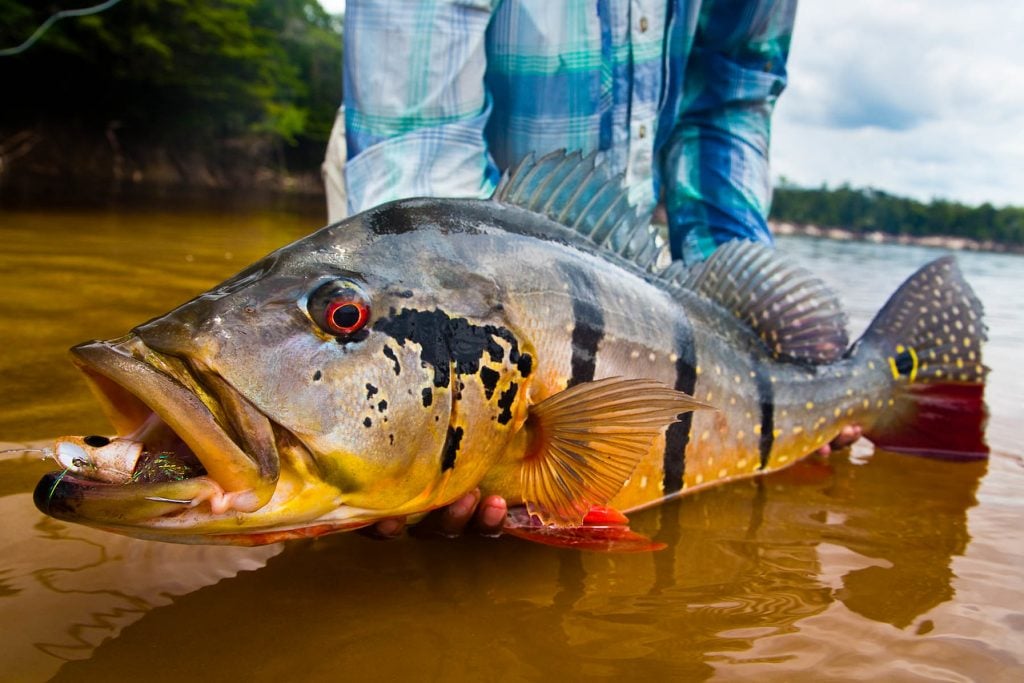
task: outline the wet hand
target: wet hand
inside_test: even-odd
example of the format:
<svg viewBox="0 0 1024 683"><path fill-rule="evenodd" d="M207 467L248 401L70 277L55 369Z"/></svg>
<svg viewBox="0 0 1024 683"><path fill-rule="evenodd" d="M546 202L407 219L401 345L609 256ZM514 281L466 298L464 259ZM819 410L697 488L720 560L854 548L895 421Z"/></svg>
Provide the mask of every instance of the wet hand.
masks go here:
<svg viewBox="0 0 1024 683"><path fill-rule="evenodd" d="M816 451L817 455L828 456L834 450L845 448L861 438L862 434L862 428L857 425L846 425L840 432L830 443L823 446Z"/></svg>
<svg viewBox="0 0 1024 683"><path fill-rule="evenodd" d="M468 529L487 536L496 536L501 533L502 525L507 513L507 504L502 497L494 495L482 499L478 488L447 506L431 512L422 521L410 528L410 533L420 536L427 535L440 535L448 537L456 537L461 535ZM364 535L380 539L390 539L400 536L406 525L406 517L397 517L382 520L364 530Z"/></svg>

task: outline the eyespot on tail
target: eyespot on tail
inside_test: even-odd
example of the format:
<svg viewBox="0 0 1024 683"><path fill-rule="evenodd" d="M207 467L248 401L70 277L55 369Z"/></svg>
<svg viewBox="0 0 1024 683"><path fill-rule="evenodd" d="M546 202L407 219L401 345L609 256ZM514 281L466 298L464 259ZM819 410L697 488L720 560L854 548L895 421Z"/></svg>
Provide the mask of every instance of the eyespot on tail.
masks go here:
<svg viewBox="0 0 1024 683"><path fill-rule="evenodd" d="M895 293L875 318L862 338L851 348L851 354L884 359L894 382L894 405L865 430L865 435L880 448L919 455L958 459L985 458L990 451L984 439L987 411L983 400L985 380L988 372L982 361L982 345L987 338L982 304L962 275L953 257L947 256L929 263L908 279Z"/></svg>

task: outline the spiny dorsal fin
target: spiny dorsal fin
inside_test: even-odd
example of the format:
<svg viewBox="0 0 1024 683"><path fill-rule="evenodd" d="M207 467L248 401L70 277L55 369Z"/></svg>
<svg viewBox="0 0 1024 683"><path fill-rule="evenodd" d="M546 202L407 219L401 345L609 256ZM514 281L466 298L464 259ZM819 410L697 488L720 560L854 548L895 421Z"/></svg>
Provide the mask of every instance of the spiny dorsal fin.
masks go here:
<svg viewBox="0 0 1024 683"><path fill-rule="evenodd" d="M531 408L527 425L533 440L530 453L522 463L521 478L523 497L529 512L547 524L558 526L579 526L593 505L605 505L615 496L650 449L657 436L682 413L710 407L655 380L613 377L576 385L549 397Z"/></svg>
<svg viewBox="0 0 1024 683"><path fill-rule="evenodd" d="M622 175L613 173L606 164L598 163L596 152L584 156L578 151L567 154L565 150L558 150L537 158L532 153L523 159L510 174L504 176L491 199L538 213L572 229L595 245L621 256L648 271L654 266L665 247L650 225L650 215L642 213L629 202Z"/></svg>
<svg viewBox="0 0 1024 683"><path fill-rule="evenodd" d="M776 358L819 364L835 361L845 353L848 346L845 315L834 292L819 279L803 268L787 263L768 245L746 241L733 241L719 247L706 262L688 271L664 272L667 278L717 303L751 326Z"/></svg>

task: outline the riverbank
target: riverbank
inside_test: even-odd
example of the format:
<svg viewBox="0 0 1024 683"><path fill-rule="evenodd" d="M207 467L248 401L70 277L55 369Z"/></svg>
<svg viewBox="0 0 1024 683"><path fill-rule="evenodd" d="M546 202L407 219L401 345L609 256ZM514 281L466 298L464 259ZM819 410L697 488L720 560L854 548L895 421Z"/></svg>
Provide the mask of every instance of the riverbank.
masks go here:
<svg viewBox="0 0 1024 683"><path fill-rule="evenodd" d="M0 206L9 207L124 205L136 206L214 202L235 198L263 203L260 198L288 197L323 204L323 188L319 168L323 155L322 144L307 143L290 146L266 136L247 135L206 144L155 143L136 139L113 122L103 129L84 125L61 127L37 126L15 130L0 130Z"/></svg>
<svg viewBox="0 0 1024 683"><path fill-rule="evenodd" d="M768 221L774 235L787 236L791 235L827 239L838 241L851 241L884 244L912 245L933 247L959 251L970 251L1000 253L1024 254L1024 247L1016 245L1008 245L989 240L981 241L961 237L937 235L918 236L890 234L878 231L860 233L837 227L824 227L811 224L800 224L783 221Z"/></svg>

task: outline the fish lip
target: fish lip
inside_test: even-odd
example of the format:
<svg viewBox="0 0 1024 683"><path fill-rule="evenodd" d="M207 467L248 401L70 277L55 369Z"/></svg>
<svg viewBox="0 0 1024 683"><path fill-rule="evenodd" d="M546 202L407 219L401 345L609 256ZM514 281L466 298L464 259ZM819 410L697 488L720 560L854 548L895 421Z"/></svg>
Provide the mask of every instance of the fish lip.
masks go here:
<svg viewBox="0 0 1024 683"><path fill-rule="evenodd" d="M85 342L70 349L73 361L86 377L90 386L119 435L131 434L153 413L157 414L189 447L205 468L209 479L226 492L258 491L259 506L269 500L279 475L280 465L271 422L225 381L217 380L215 390L202 397L186 383L198 388L205 386L183 362L173 363L176 377L156 367L155 363L168 367L171 359L152 350L134 333L114 340ZM260 435L238 434L230 422L234 418L227 405L247 414L248 420L241 423L251 426L255 422ZM145 495L152 485L133 484L119 487ZM101 490L91 485L83 488L83 494ZM82 484L78 477L66 482L70 485Z"/></svg>

